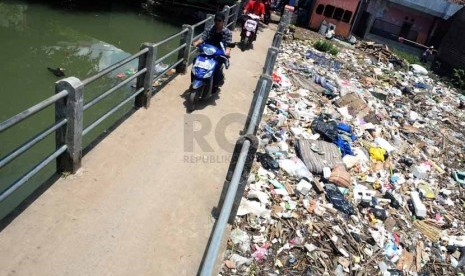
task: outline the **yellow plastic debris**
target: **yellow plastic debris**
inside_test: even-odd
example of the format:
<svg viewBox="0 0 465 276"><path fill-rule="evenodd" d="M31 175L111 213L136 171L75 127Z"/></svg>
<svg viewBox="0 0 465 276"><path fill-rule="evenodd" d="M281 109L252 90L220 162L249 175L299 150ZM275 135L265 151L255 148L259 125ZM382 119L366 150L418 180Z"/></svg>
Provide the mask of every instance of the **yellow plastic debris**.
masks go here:
<svg viewBox="0 0 465 276"><path fill-rule="evenodd" d="M421 183L420 183L418 187L419 187L420 191L421 190L425 193L424 196L429 199L433 199L435 198L435 194L431 187L428 183L423 182Z"/></svg>
<svg viewBox="0 0 465 276"><path fill-rule="evenodd" d="M433 161L431 160L429 160L429 162L431 165L438 173L443 174L445 173L445 171Z"/></svg>
<svg viewBox="0 0 465 276"><path fill-rule="evenodd" d="M381 148L375 147L371 147L369 150L370 157L374 159L374 160L381 161L385 161L385 157L386 150L385 150Z"/></svg>

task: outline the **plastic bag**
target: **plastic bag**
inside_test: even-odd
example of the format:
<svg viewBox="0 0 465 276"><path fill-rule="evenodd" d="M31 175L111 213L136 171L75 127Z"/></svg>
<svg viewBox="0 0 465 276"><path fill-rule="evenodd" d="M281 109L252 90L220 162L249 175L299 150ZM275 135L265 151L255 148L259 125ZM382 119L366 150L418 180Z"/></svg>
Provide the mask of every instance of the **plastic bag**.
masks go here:
<svg viewBox="0 0 465 276"><path fill-rule="evenodd" d="M336 142L338 138L338 134L337 123L335 122L325 122L322 116L320 116L312 122L311 127L311 128L314 133L318 133L326 140L332 142Z"/></svg>
<svg viewBox="0 0 465 276"><path fill-rule="evenodd" d="M342 152L342 156L349 155L354 155L353 150L352 152L351 146L348 141L344 140L339 134L337 137L337 138L336 142L335 142L338 147L341 151Z"/></svg>
<svg viewBox="0 0 465 276"><path fill-rule="evenodd" d="M238 245L242 253L246 253L246 252L250 251L250 238L248 234L240 229L235 229L231 231L230 238L234 245Z"/></svg>
<svg viewBox="0 0 465 276"><path fill-rule="evenodd" d="M307 178L308 180L312 180L312 175L303 162L303 161L296 157L289 159L279 160L279 166L290 175L295 177L302 178Z"/></svg>
<svg viewBox="0 0 465 276"><path fill-rule="evenodd" d="M426 198L431 199L435 199L436 196L435 193L431 187L428 183L423 182L421 183L420 183L418 187L422 192Z"/></svg>
<svg viewBox="0 0 465 276"><path fill-rule="evenodd" d="M255 250L252 255L252 256L256 261L261 262L264 258L267 253L267 250L270 246L270 244L266 243L260 247L258 245L254 245L255 249Z"/></svg>
<svg viewBox="0 0 465 276"><path fill-rule="evenodd" d="M390 202L390 206L397 209L401 207L400 203L399 202L395 197L394 194L389 191L386 191L385 196L384 194L384 198L388 199L392 202Z"/></svg>
<svg viewBox="0 0 465 276"><path fill-rule="evenodd" d="M412 64L411 67L413 73L416 74L427 75L428 73L427 69L424 67L420 65L416 64Z"/></svg>
<svg viewBox="0 0 465 276"><path fill-rule="evenodd" d="M379 220L385 221L387 218L387 214L386 210L378 208L371 208L371 213L373 213L373 215L374 215L376 219L381 219Z"/></svg>
<svg viewBox="0 0 465 276"><path fill-rule="evenodd" d="M261 163L262 167L266 169L267 170L279 170L279 163L271 156L265 153L257 153L257 161Z"/></svg>
<svg viewBox="0 0 465 276"><path fill-rule="evenodd" d="M166 70L169 66L168 64L167 64L160 63L156 64L154 68L156 74L157 72L157 74L161 73Z"/></svg>
<svg viewBox="0 0 465 276"><path fill-rule="evenodd" d="M350 216L355 214L355 211L353 207L344 197L344 196L335 185L331 184L326 184L328 185L325 185L326 196L329 202L333 204L334 208Z"/></svg>
<svg viewBox="0 0 465 276"><path fill-rule="evenodd" d="M230 258L230 261L234 263L236 267L236 269L240 269L240 267L244 265L248 266L252 263L253 259L251 258L246 258L240 255L236 254L232 254Z"/></svg>
<svg viewBox="0 0 465 276"><path fill-rule="evenodd" d="M385 161L386 150L382 148L372 147L369 150L370 157L378 161Z"/></svg>
<svg viewBox="0 0 465 276"><path fill-rule="evenodd" d="M243 216L251 213L259 217L265 218L269 218L271 213L271 211L266 208L266 205L261 203L261 202L246 200L242 200L238 209L237 216Z"/></svg>
<svg viewBox="0 0 465 276"><path fill-rule="evenodd" d="M386 140L383 138L379 137L375 139L375 143L380 147L384 149L388 152L392 152L396 150L396 148L394 147Z"/></svg>
<svg viewBox="0 0 465 276"><path fill-rule="evenodd" d="M342 123L339 123L337 126L338 129L340 130L351 134L352 133L352 129L350 125Z"/></svg>

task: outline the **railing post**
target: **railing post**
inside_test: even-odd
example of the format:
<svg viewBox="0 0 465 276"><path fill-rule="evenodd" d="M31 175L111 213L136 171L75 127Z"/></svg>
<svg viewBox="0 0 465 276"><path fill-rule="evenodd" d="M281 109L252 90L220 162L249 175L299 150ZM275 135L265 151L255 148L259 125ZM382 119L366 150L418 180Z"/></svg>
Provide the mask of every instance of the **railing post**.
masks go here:
<svg viewBox="0 0 465 276"><path fill-rule="evenodd" d="M179 51L178 60L183 59L183 62L177 66L176 71L179 73L185 74L190 58L190 54L191 50L194 31L193 27L189 25L185 24L182 26L184 30L188 30L182 35L180 45L184 44L185 43L186 45L184 49Z"/></svg>
<svg viewBox="0 0 465 276"><path fill-rule="evenodd" d="M56 149L58 149L65 145L67 146L67 150L57 158L56 168L59 173L66 172L74 173L81 167L82 151L83 112L83 83L77 78L73 77L69 77L55 83L55 93L58 93L64 90L68 90L68 96L60 100L55 103L55 119L57 123L66 117L67 121L66 127L59 128L56 132Z"/></svg>
<svg viewBox="0 0 465 276"><path fill-rule="evenodd" d="M284 19L283 17L283 21L281 21L278 25L276 34L277 33L284 33L285 31L286 25L285 27Z"/></svg>
<svg viewBox="0 0 465 276"><path fill-rule="evenodd" d="M238 162L240 153L243 145L246 140L249 140L250 146L244 167L242 172L232 208L228 221L229 224L233 224L243 195L247 184L247 181L259 144L258 138L254 135L245 135L240 137L236 143L230 163L226 178L224 183L222 193L218 205L216 209L218 216L223 206L223 204L230 185L237 162Z"/></svg>
<svg viewBox="0 0 465 276"><path fill-rule="evenodd" d="M255 135L257 131L268 96L272 86L273 81L271 76L262 74L258 81L254 94L254 96L249 110L248 115L242 134L251 134Z"/></svg>
<svg viewBox="0 0 465 276"><path fill-rule="evenodd" d="M279 49L281 45L283 38L283 33L279 32L276 32L273 38L272 47L275 47Z"/></svg>
<svg viewBox="0 0 465 276"><path fill-rule="evenodd" d="M225 5L223 9L223 12L225 16L224 26L228 26L227 25L229 22L229 17L231 8L227 5Z"/></svg>
<svg viewBox="0 0 465 276"><path fill-rule="evenodd" d="M150 43L145 43L141 45L141 50L147 48L148 48L148 52L144 55L141 55L139 58L138 70L147 69L146 73L138 77L137 82L136 88L137 90L144 87L144 92L136 96L135 101L135 107L138 108L144 107L147 108L150 106L150 99L152 92L152 85L154 77L155 65L154 63L156 59L156 48L154 44Z"/></svg>
<svg viewBox="0 0 465 276"><path fill-rule="evenodd" d="M237 21L241 8L241 2L237 2L233 7L234 7L234 11L233 24L231 24L230 29L232 31L234 30L237 23Z"/></svg>
<svg viewBox="0 0 465 276"><path fill-rule="evenodd" d="M208 21L205 24L205 30L210 30L214 23L214 15L212 14L207 14Z"/></svg>
<svg viewBox="0 0 465 276"><path fill-rule="evenodd" d="M235 219L245 190L250 172L255 159L255 155L259 146L259 141L256 135L245 135L238 140L237 145L237 155L235 148L234 154L231 161L231 167L235 167L239 159L240 149L245 141L249 140L251 144L249 150L241 176L239 183L238 189L236 194L234 202L229 218L228 223L232 225ZM227 181L231 181L233 176L234 169L228 171L227 177Z"/></svg>
<svg viewBox="0 0 465 276"><path fill-rule="evenodd" d="M279 50L278 48L274 47L270 47L267 54L264 67L263 70L263 74L267 75L271 75L273 71L274 67L277 57Z"/></svg>
<svg viewBox="0 0 465 276"><path fill-rule="evenodd" d="M290 10L285 9L284 14L284 23L286 28L288 27L290 23L292 18L292 14Z"/></svg>

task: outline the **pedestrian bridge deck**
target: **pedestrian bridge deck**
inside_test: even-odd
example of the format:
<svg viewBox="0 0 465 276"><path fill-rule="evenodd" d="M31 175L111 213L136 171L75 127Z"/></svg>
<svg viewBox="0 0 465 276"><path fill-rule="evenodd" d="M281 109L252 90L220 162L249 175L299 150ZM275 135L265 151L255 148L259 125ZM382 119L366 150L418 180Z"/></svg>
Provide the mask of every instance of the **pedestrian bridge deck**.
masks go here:
<svg viewBox="0 0 465 276"><path fill-rule="evenodd" d="M0 275L196 275L214 222L211 212L218 202L233 146L243 125L236 123L229 124L224 131L229 144L214 137L218 123L225 115L237 113L247 114L256 84L264 63L268 48L271 44L275 28L271 26L260 33L253 50L242 52L237 48L232 51L231 66L226 73L226 81L218 97L191 114L186 113L184 94L190 83L190 74L178 76L153 98L149 109L140 109L127 119L83 158L83 166L77 174L60 179L55 183L8 225L0 234ZM204 137L214 152L204 152L195 142L193 152L186 151L185 144L190 142L191 137L185 133L186 121L208 118L212 128ZM208 125L195 123L194 130ZM234 34L235 41L239 40L237 30ZM208 158L198 158L204 155Z"/></svg>

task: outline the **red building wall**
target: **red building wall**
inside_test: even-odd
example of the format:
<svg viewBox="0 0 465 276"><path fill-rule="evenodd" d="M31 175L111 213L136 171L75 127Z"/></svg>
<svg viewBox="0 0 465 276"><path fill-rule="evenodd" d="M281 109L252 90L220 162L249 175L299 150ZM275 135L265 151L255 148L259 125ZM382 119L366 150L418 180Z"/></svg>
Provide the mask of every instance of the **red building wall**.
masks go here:
<svg viewBox="0 0 465 276"><path fill-rule="evenodd" d="M393 5L386 12L384 16L385 20L401 27L407 16L407 21L412 22L413 24L411 30L418 32L416 42L424 44L428 38L428 34L434 22L434 17L429 15L420 13L404 7Z"/></svg>
<svg viewBox="0 0 465 276"><path fill-rule="evenodd" d="M356 14L356 11L360 0L347 0L343 1L337 0L316 0L313 7L312 12L309 23L311 29L319 29L321 24L324 20L329 23L336 25L335 33L344 37L348 37L350 34L351 24ZM324 15L324 11L320 14L317 13L319 5L324 5L326 10L326 6L330 5L336 8L344 9L342 10L346 11L350 11L352 14L347 23L342 20L334 19L334 15L329 17Z"/></svg>
<svg viewBox="0 0 465 276"><path fill-rule="evenodd" d="M426 13L420 12L404 6L393 3L381 1L371 1L368 7L367 11L375 17L373 27L371 31L376 34L382 33L393 39L397 39L400 35L401 30L404 22L409 22L413 24L408 35L404 37L415 41L422 44L426 43L428 39L428 36L436 21L435 17Z"/></svg>

